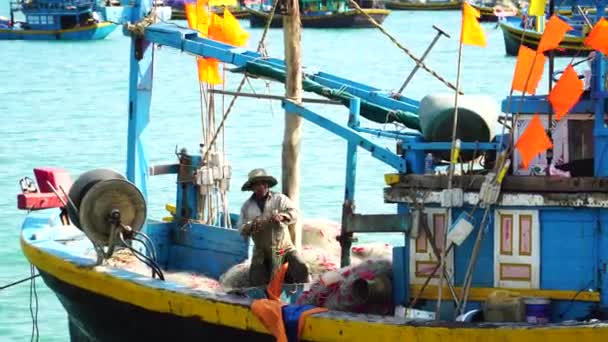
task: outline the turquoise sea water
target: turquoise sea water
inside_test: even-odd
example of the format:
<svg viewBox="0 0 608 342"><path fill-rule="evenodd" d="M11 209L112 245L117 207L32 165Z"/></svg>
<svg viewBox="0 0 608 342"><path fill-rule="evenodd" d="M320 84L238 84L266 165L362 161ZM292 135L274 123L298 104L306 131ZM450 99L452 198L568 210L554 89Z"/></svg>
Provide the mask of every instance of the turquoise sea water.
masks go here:
<svg viewBox="0 0 608 342"><path fill-rule="evenodd" d="M39 166L63 166L75 177L86 170L102 167L124 171L127 115L129 41L118 29L106 40L95 42L48 42L0 41L0 207L3 213L0 217L0 286L29 275L29 264L22 255L19 244L19 228L25 213L16 210L16 196L19 191L18 180L24 176L32 176L32 168ZM304 30L302 38L304 64L381 88L398 89L415 64L376 29L357 30ZM175 146L196 149L200 136L199 94L194 58L166 48L156 50L154 91L149 132L150 154L153 164L175 162ZM279 103L240 99L227 124L226 143L228 156L233 165L231 208L235 211L247 195L238 191L249 169L262 166L280 178L283 114ZM346 143L306 122L302 147L302 181L301 204L304 217L339 219L343 194ZM452 35L452 39L441 39L427 60L429 66L454 83L456 76L460 12L392 12L384 26L419 57L434 35L433 24L440 26ZM464 47L461 88L467 93L484 93L500 101L509 90L515 58L505 57L501 32L492 24L484 26L488 37L488 48ZM0 341L24 341L30 338L32 321L29 315L29 282L0 291ZM392 170L362 151L359 155L356 200L358 213L390 213L396 209L382 201L383 174ZM66 341L68 337L66 315L57 298L38 280L39 305L38 324L42 341ZM151 179L150 200L151 215L158 218L164 216L163 205L174 200L174 179L163 176ZM418 100L428 93L450 90L421 69L406 90L406 95ZM283 93L283 85L253 80L243 91ZM282 57L282 30L272 30L268 37L269 55ZM314 107L335 120L346 123L347 111L346 107ZM248 21L241 21L251 34L249 47L255 48L263 30L248 28ZM242 76L226 73L227 89L234 90ZM8 16L8 1L0 4L0 15ZM396 141L382 140L383 145L393 149ZM386 236L392 242L399 243L400 237ZM540 89L547 89L545 79Z"/></svg>

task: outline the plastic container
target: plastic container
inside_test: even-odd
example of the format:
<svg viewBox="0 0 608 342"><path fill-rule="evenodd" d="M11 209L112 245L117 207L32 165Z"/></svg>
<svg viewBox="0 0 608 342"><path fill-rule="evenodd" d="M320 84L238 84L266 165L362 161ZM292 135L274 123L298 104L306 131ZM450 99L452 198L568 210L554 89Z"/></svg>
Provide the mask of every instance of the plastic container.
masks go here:
<svg viewBox="0 0 608 342"><path fill-rule="evenodd" d="M524 302L526 310L526 322L533 324L547 324L550 320L551 312L550 307L551 303L550 299L546 298L528 297L524 298Z"/></svg>
<svg viewBox="0 0 608 342"><path fill-rule="evenodd" d="M516 293L503 290L496 290L490 294L486 300L484 308L484 319L488 322L523 322L525 314L525 306L521 297Z"/></svg>

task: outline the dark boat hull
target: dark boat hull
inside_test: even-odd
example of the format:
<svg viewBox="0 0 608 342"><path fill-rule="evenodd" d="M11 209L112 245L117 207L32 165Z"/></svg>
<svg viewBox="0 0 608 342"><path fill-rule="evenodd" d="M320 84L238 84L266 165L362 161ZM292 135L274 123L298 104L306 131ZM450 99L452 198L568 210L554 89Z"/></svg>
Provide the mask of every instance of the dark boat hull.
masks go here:
<svg viewBox="0 0 608 342"><path fill-rule="evenodd" d="M455 1L435 3L423 3L400 1L389 1L385 2L386 9L397 10L420 11L439 11L458 10L461 8L461 4L459 1Z"/></svg>
<svg viewBox="0 0 608 342"><path fill-rule="evenodd" d="M355 10L323 16L307 16L303 15L301 18L302 26L306 28L369 28L374 26L364 14L359 13ZM251 27L265 27L267 21L269 17L268 13L258 11L250 9L250 14L249 18ZM381 25L390 12L390 11L382 9L365 9L364 11L372 17L377 22ZM270 27L274 28L278 28L282 27L283 17L280 15L274 15Z"/></svg>
<svg viewBox="0 0 608 342"><path fill-rule="evenodd" d="M222 339L226 341L273 341L274 337L260 333L207 323L193 317L182 317L166 313L152 311L71 285L41 270L42 277L47 285L57 296L68 314L71 342L114 341L213 341Z"/></svg>

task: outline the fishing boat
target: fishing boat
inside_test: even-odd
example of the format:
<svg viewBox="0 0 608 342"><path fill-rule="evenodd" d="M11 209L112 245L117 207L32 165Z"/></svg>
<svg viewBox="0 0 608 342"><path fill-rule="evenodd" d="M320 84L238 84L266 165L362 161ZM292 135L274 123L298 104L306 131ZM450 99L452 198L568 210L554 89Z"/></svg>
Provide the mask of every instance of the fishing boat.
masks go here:
<svg viewBox="0 0 608 342"><path fill-rule="evenodd" d="M554 130L555 147L551 156L542 153L527 167L521 167L522 157L511 148L511 140L523 138L536 113L552 123L547 95L506 97L501 108L488 97L462 95L455 114L454 95L430 93L420 101L318 70L304 71L303 89L328 97L331 101L309 100L344 109L344 123L316 112L303 103L280 97L285 111L346 140L348 149L341 234L342 264L348 266L354 234L388 232L404 234L404 246L393 248L390 283L379 284L361 273L359 285L350 296L395 307L389 313L373 314L332 310L310 316L301 322L301 340L398 341L505 341L566 340L605 341L608 336L608 229L608 169L605 88L605 59L593 60L593 97L583 97ZM286 61L198 36L199 32L165 23L143 24L124 32L132 38L128 120L126 177L115 171L98 168L84 173L73 182L67 170L52 168L35 168L36 181L23 178L17 207L28 211L20 235L22 251L66 309L72 341L223 339L270 340L286 314L276 315L268 328L251 308L265 293L246 290L223 292L197 290L170 279L169 270L187 271L215 278L249 256L248 244L234 227L239 215L232 215L221 200L207 201L210 194L226 194L232 174L229 162L207 144L198 152L177 151L175 164L149 165L144 133L148 125L152 93L154 44L236 66L233 70L280 82L286 78ZM398 205L395 213L366 215L355 211L354 202L358 148L395 170L385 175L384 201ZM173 173L176 186L175 204L168 208L172 216L165 220L147 218L148 177ZM108 262L123 250L139 257L147 266L145 274ZM286 300L299 296L307 284L293 284L283 294ZM399 124L399 131L367 126L368 120ZM498 127L499 111L512 115L513 125ZM384 138L398 144L394 151L375 141ZM379 299L375 292L379 285L392 295ZM334 273L316 285L337 284L330 279L343 275ZM461 169L460 174L445 173L446 159L452 170ZM299 329L291 323L285 328L290 334ZM147 11L143 8L136 19L143 19Z"/></svg>
<svg viewBox="0 0 608 342"><path fill-rule="evenodd" d="M512 16L516 16L520 15L519 10L512 3L502 4L496 4L492 2L481 1L479 2L473 2L471 5L480 12L479 22L497 22L501 18Z"/></svg>
<svg viewBox="0 0 608 342"><path fill-rule="evenodd" d="M369 20L368 16L374 19L377 23L382 24L386 18L391 12L383 7L378 2L372 1L363 1L361 5L363 13L353 8L349 8L349 0L332 0L328 1L314 0L303 0L300 7L302 27L309 28L367 28L374 27L373 23ZM251 27L264 27L271 17L271 4L263 2L258 6L248 6L247 9L250 15L249 19ZM279 12L272 16L270 27L275 28L282 27L283 17ZM365 6L366 3L370 3L372 8Z"/></svg>
<svg viewBox="0 0 608 342"><path fill-rule="evenodd" d="M536 17L507 17L506 20L500 22L499 24L502 31L505 45L505 51L507 55L517 56L519 48L521 42L529 48L536 49L542 36L542 30L537 29L536 21L540 20ZM559 48L554 53L558 56L566 56L585 55L592 51L583 44L589 30L589 26L581 15L572 15L567 17L560 15L560 18L566 22L573 28L560 43ZM523 27L527 20L526 28Z"/></svg>
<svg viewBox="0 0 608 342"><path fill-rule="evenodd" d="M233 16L238 19L244 19L248 18L249 14L245 7L250 4L254 5L258 2L255 1L239 1L237 5L226 6ZM187 19L186 14L184 7L184 2L188 2L185 0L170 0L166 3L173 9L172 19L179 19L183 20ZM223 16L224 6L212 6L212 11L218 15Z"/></svg>
<svg viewBox="0 0 608 342"><path fill-rule="evenodd" d="M96 9L96 2L91 0L10 0L10 19L0 21L0 39L9 40L94 40L103 39L113 32L116 27L114 23L107 21ZM15 15L20 13L24 16L24 20L17 20Z"/></svg>
<svg viewBox="0 0 608 342"><path fill-rule="evenodd" d="M435 11L458 10L461 8L461 1L447 0L416 1L407 0L403 1L386 1L385 4L386 8L392 10L424 11Z"/></svg>

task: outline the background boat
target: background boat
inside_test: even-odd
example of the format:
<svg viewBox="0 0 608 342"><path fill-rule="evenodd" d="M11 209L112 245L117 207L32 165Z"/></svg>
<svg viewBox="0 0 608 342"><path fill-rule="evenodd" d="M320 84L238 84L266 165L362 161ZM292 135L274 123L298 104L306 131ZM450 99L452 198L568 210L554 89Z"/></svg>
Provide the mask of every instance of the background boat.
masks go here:
<svg viewBox="0 0 608 342"><path fill-rule="evenodd" d="M499 23L503 36L505 48L505 54L513 56L517 56L519 50L520 42L526 46L536 50L542 36L542 32L538 32L533 29L523 29L523 22L524 18L520 17L509 17L504 21L500 21ZM592 50L583 44L586 37L584 32L586 25L581 16L572 16L570 17L563 17L574 29L566 34L564 38L560 43L558 49L554 50L555 56L585 56ZM534 27L533 23L529 26ZM534 20L536 18L527 18Z"/></svg>
<svg viewBox="0 0 608 342"><path fill-rule="evenodd" d="M167 0L167 5L171 7L173 11L172 14L172 18L175 19L186 20L186 14L184 8L184 3L188 0ZM235 6L227 6L230 12L238 19L244 19L248 17L249 13L245 8L245 2L250 3L249 1L239 1L239 4ZM211 10L218 15L223 16L223 6L211 6ZM255 4L255 1L250 2Z"/></svg>
<svg viewBox="0 0 608 342"><path fill-rule="evenodd" d="M396 10L423 11L438 11L457 10L461 8L461 1L446 0L426 1L417 1L385 1L385 5L387 9Z"/></svg>
<svg viewBox="0 0 608 342"><path fill-rule="evenodd" d="M327 1L313 0L302 0L300 10L302 27L309 28L364 28L375 27L367 17L371 16L377 23L382 24L391 11L383 8L382 3L377 1L360 1L358 5L362 7L364 14L360 13L358 10L350 7L348 0L331 0ZM250 15L250 23L251 27L264 27L269 19L271 6L267 3L262 3L257 6L248 6L247 9ZM275 28L282 27L283 18L279 12L274 14L270 27Z"/></svg>
<svg viewBox="0 0 608 342"><path fill-rule="evenodd" d="M11 0L10 5L10 18L0 23L0 40L97 40L105 38L116 28L115 24L108 21L98 12L95 1L81 0L35 0L31 1L19 0Z"/></svg>

